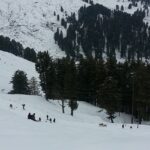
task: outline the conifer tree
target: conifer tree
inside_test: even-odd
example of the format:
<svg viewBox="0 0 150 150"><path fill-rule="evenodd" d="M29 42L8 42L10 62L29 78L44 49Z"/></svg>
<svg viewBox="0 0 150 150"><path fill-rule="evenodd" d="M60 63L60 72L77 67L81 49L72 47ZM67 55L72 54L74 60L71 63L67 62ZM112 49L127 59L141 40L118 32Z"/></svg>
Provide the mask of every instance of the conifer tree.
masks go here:
<svg viewBox="0 0 150 150"><path fill-rule="evenodd" d="M32 77L29 81L29 87L31 96L32 95L39 95L40 94L38 82L35 77Z"/></svg>
<svg viewBox="0 0 150 150"><path fill-rule="evenodd" d="M37 56L36 69L39 74L40 82L40 86L41 84L42 89L45 94L46 99L53 98L54 94L54 90L53 86L55 81L54 76L55 76L54 73L54 68L51 57L49 56L48 52L39 52Z"/></svg>
<svg viewBox="0 0 150 150"><path fill-rule="evenodd" d="M120 92L118 88L118 84L117 81L110 76L108 76L105 80L103 84L100 86L99 93L99 98L100 106L106 109L108 116L109 120L110 119L113 124L114 121L113 120L115 117L114 113L118 110L119 102L121 97Z"/></svg>
<svg viewBox="0 0 150 150"><path fill-rule="evenodd" d="M18 70L14 73L14 74L12 78L11 82L13 85L13 90L9 92L12 94L30 94L28 82L27 75L24 71Z"/></svg>
<svg viewBox="0 0 150 150"><path fill-rule="evenodd" d="M78 108L78 104L76 100L69 100L69 103L68 104L71 110L71 116L73 116L73 112Z"/></svg>

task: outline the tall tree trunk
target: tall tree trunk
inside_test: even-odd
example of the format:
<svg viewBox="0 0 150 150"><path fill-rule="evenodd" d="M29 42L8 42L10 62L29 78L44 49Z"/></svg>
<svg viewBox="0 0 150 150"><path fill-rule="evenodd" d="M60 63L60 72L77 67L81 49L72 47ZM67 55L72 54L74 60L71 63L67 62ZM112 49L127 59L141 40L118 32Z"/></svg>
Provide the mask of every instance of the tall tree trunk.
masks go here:
<svg viewBox="0 0 150 150"><path fill-rule="evenodd" d="M112 116L110 119L111 119L111 123L114 123Z"/></svg>
<svg viewBox="0 0 150 150"><path fill-rule="evenodd" d="M71 116L73 116L73 109L71 109Z"/></svg>

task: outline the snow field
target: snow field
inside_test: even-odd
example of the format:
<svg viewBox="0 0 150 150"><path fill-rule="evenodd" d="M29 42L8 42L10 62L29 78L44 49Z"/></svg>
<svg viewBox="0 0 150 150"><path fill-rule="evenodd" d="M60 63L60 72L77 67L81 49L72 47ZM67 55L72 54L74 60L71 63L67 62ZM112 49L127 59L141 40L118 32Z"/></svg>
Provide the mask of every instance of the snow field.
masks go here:
<svg viewBox="0 0 150 150"><path fill-rule="evenodd" d="M138 150L145 149L150 146L149 142L150 132L149 133L150 127L148 126L141 126L137 129L135 124L133 127L131 130L129 123L123 130L120 123L111 124L103 121L100 116L102 116L98 112L99 108L90 105L84 102L79 102L79 109L75 112L74 117L70 117L70 111L68 107L66 107L66 113L64 114L61 113L61 108L57 101L53 101L47 102L42 97L32 96L16 95L0 94L0 117L0 144L3 150L21 150L19 149L26 150L40 150L42 149L47 150L51 149L60 150L60 149L67 150L77 150L97 150L101 149L110 150ZM28 112L35 112L37 117L42 117L42 122L35 122L26 119ZM56 117L56 123L45 122L47 113L51 118ZM100 127L97 125L101 122L107 123L107 127ZM21 104L26 103L26 110L23 112ZM12 110L9 107L10 102L16 108Z"/></svg>

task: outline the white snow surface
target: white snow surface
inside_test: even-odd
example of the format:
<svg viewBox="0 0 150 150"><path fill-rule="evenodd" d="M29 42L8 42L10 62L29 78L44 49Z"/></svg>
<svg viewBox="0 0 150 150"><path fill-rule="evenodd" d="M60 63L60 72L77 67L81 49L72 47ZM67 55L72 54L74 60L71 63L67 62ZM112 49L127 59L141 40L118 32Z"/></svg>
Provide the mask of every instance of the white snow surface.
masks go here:
<svg viewBox="0 0 150 150"><path fill-rule="evenodd" d="M22 70L26 72L29 80L33 76L38 79L38 74L35 70L35 64L11 54L0 51L0 127L0 144L1 150L77 150L135 150L148 149L150 146L150 126L142 125L137 128L137 125L132 125L133 129L130 129L130 115L122 114L119 116L117 112L114 125L106 118L105 110L101 111L101 109L84 102L79 102L79 108L74 113L74 117L70 117L70 111L66 102L65 114L62 114L58 99L54 101L53 100L47 101L42 97L35 96L15 95L10 95L6 94L12 89L10 82L13 75L16 70ZM53 57L63 57L65 54L59 50L53 39L53 34L57 27L63 28L53 15L54 10L62 16L65 14L60 12L61 5L66 10L68 14L72 12L77 12L80 7L85 4L80 0L4 0L0 0L0 34L7 36L20 42L25 46L34 47L37 51L42 50L48 50ZM93 0L112 9L115 7L116 3L121 5L121 1L117 2L117 0ZM27 119L27 115L29 112L36 113L36 118L41 117L43 122L34 122ZM48 115L52 118L56 118L56 123L46 122L46 115ZM107 124L107 127L99 127L99 123ZM26 104L26 110L22 110L22 104ZM122 123L127 124L123 130L121 127ZM11 103L13 105L13 109L8 108ZM50 26L46 27L47 21ZM125 1L124 5L129 3Z"/></svg>
<svg viewBox="0 0 150 150"><path fill-rule="evenodd" d="M124 129L121 128L121 124L116 123L112 124L106 122L102 119L103 113L98 112L100 109L84 102L78 102L79 106L78 110L74 112L74 117L70 117L70 111L68 107L65 108L66 113L64 114L61 113L61 108L57 101L47 101L41 97L33 96L16 95L0 94L0 123L0 141L1 149L4 150L50 150L48 149L55 150L100 150L98 149L107 150L136 150L147 149L150 145L149 141L150 135L150 127L141 125L138 129L135 124L131 130L128 123ZM27 115L29 112L36 113L36 118L41 117L43 122L34 122L27 119ZM56 117L56 123L46 122L46 117L47 113L52 119ZM107 124L107 127L99 127L99 123L103 123ZM26 110L22 110L22 104L26 104ZM13 104L13 109L8 108L10 104Z"/></svg>
<svg viewBox="0 0 150 150"><path fill-rule="evenodd" d="M12 54L6 52L0 51L0 93L7 93L11 91L12 89L12 84L10 84L10 82L15 72L15 71L20 70L24 71L27 75L28 79L32 79L30 78L34 76L38 81L38 74L35 70L35 64L22 58L16 56Z"/></svg>
<svg viewBox="0 0 150 150"><path fill-rule="evenodd" d="M65 114L62 114L61 110L60 101L56 100L46 101L43 97L22 95L10 95L6 93L11 90L11 86L9 83L14 72L18 69L22 70L26 72L29 78L33 76L38 78L38 74L36 72L34 68L34 64L21 58L19 58L9 53L0 51L0 117L0 145L2 150L50 150L48 149L55 150L97 150L101 149L108 150L136 150L147 149L150 145L149 141L150 135L150 126L141 125L138 129L136 123L131 130L130 127L130 122L131 116L124 114L120 114L120 117L117 112L116 115L115 123L111 124L107 117L105 110L96 107L84 102L79 102L79 107L74 113L74 117L70 116L70 110L68 107L67 103L65 103ZM32 113L36 113L36 120L40 117L42 118L42 122L34 122L27 119L28 112ZM56 123L46 122L46 115L52 118L56 118ZM99 123L103 123L107 125L107 127L99 127ZM26 110L22 110L22 104L26 104ZM123 130L122 128L122 123L127 124ZM13 109L8 108L11 103L13 105Z"/></svg>
<svg viewBox="0 0 150 150"><path fill-rule="evenodd" d="M63 30L64 30L59 20L58 22L56 16L54 16L54 11L58 14L60 15L60 21L62 19L61 18L66 18L66 14L69 15L73 12L77 13L80 7L84 5L90 5L80 0L14 0L0 0L0 35L8 36L9 37L23 44L24 47L29 47L33 48L37 51L43 51L47 50L49 51L51 56L55 58L60 58L65 56L65 53L59 49L60 48L56 45L53 37L57 27L62 29ZM116 5L120 5L119 6L123 5L125 9L126 12L131 13L132 13L139 8L143 7L139 4L137 8L133 7L130 11L128 8L129 2L126 0L113 0L92 0L95 2L93 3L98 3L103 5L111 9L115 9ZM64 13L60 11L61 5L64 9ZM149 18L149 17L145 18L148 22Z"/></svg>

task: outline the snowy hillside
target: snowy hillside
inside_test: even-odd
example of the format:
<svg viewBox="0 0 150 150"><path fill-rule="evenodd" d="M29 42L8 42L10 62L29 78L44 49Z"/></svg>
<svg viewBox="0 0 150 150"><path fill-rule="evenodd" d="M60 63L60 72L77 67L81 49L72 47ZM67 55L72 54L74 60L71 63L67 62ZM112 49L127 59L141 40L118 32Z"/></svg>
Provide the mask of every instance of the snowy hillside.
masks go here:
<svg viewBox="0 0 150 150"><path fill-rule="evenodd" d="M61 27L59 22L57 22L57 19L55 15L54 17L54 10L58 15L59 13L60 17L65 15L65 13L61 13L60 9L62 5L64 9L68 15L72 12L77 12L80 7L83 6L83 2L80 0L26 0L15 0L17 1L9 0L1 0L0 3L0 33L5 36L7 36L20 42L26 47L27 46L42 51L49 50L52 56L55 57L64 56L64 53L60 51L58 47L55 43L53 39L53 34L57 27Z"/></svg>
<svg viewBox="0 0 150 150"><path fill-rule="evenodd" d="M62 114L60 105L58 100L52 101L54 100L47 101L42 97L37 96L13 95L6 94L12 89L10 82L13 75L16 70L22 70L27 73L28 80L29 79L34 76L38 79L38 74L35 70L35 64L6 52L0 51L0 127L0 144L1 150L101 150L136 150L147 149L150 145L149 139L150 137L150 126L140 125L138 129L136 124L132 125L133 129L130 129L130 122L131 116L124 114L115 114L114 124L111 124L107 117L105 110L91 105L85 102L79 102L79 107L74 113L73 118L70 114L70 109L66 101L65 106L65 114ZM61 18L71 14L71 12L77 12L80 7L84 5L90 5L80 0L4 0L0 0L0 34L8 37L22 43L25 47L29 47L33 48L37 51L42 51L49 50L50 54L55 58L65 56L65 53L61 51L54 41L53 36L57 28L57 27L62 28L56 16L54 16L54 10ZM127 0L105 0L94 0L95 3L99 3L112 9L116 8L116 4L120 6L123 5L127 13L132 13L142 6L139 3L137 8L130 10L127 8L129 3ZM36 114L36 120L41 116L42 122L34 122L27 119L28 112ZM51 119L56 118L56 123L51 123L45 119L47 114ZM104 123L108 127L100 127L99 123ZM25 104L25 110L22 109L22 104ZM122 130L122 124L125 123L125 128ZM60 9L62 5L64 11L62 13ZM10 104L14 105L12 109L10 108Z"/></svg>
<svg viewBox="0 0 150 150"><path fill-rule="evenodd" d="M8 93L11 89L12 91L12 88L10 82L12 77L16 70L18 70L18 69L23 71L27 73L27 75L28 79L32 79L30 78L34 76L38 79L38 74L35 70L35 64L28 61L22 58L18 57L17 57L14 55L6 52L0 51L0 71L1 69L0 74L0 93Z"/></svg>
<svg viewBox="0 0 150 150"><path fill-rule="evenodd" d="M61 51L57 45L55 43L53 38L54 32L55 32L57 27L62 28L60 24L60 21L57 21L57 17L53 15L55 10L56 14L56 15L60 14L60 19L69 15L73 12L77 13L80 7L84 5L90 5L80 0L14 0L16 1L10 0L0 0L0 34L6 36L7 36L23 44L24 47L29 47L33 48L38 51L42 51L49 50L51 55L55 58L56 57L60 57L65 56L65 53ZM113 9L118 5L120 6L123 5L125 9L126 12L132 13L138 8L142 8L141 7L140 3L137 8L135 8L133 7L130 11L127 7L130 3L126 0L124 2L116 0L94 0L94 3L97 3L102 4L107 7ZM62 5L64 11L62 13L60 9Z"/></svg>
<svg viewBox="0 0 150 150"><path fill-rule="evenodd" d="M19 149L26 150L50 150L48 149L59 150L61 149L66 150L97 150L101 149L110 150L138 150L145 149L150 146L149 142L150 132L150 126L141 126L137 129L135 124L131 130L130 125L126 125L124 129L121 128L121 124L112 124L106 123L108 127L99 127L98 124L104 122L99 115L98 111L99 109L88 104L81 102L79 104L79 109L75 112L75 116L73 117L70 116L70 112L68 108L66 108L66 114L63 115L61 112L61 108L57 101L53 101L47 102L43 98L34 96L10 95L0 94L0 117L0 145L3 150L21 150ZM28 112L36 113L36 118L41 117L43 122L35 122L27 120L27 116ZM56 123L45 122L47 113L51 118L56 118ZM21 105L24 103L26 104L26 109L24 112ZM13 104L13 109L9 109L9 104Z"/></svg>

